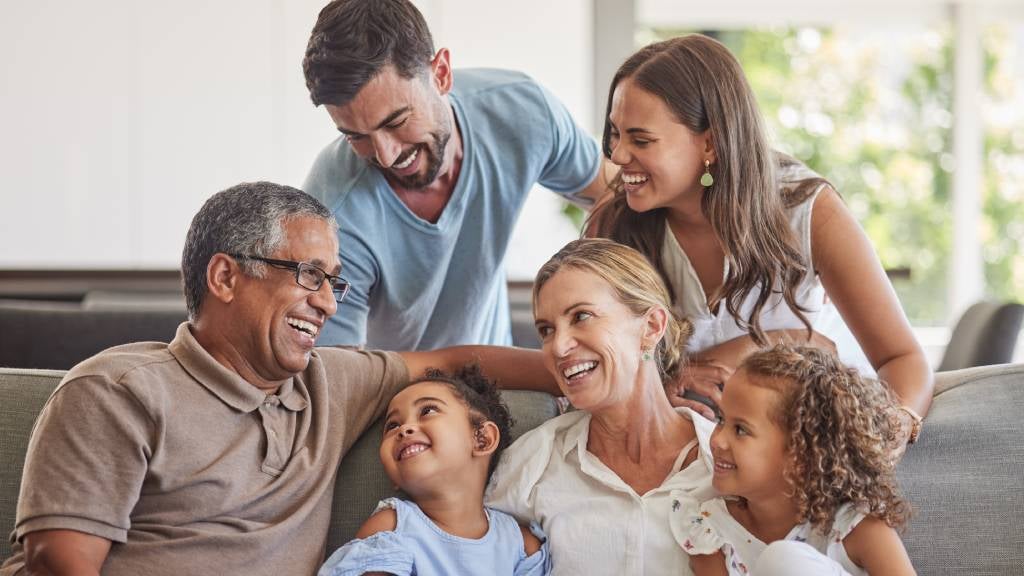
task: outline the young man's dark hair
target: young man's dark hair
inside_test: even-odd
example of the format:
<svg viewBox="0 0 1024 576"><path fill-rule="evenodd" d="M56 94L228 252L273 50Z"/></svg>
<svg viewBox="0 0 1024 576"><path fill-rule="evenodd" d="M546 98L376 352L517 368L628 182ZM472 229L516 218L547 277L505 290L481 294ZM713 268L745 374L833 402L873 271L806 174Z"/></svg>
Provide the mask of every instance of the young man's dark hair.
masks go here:
<svg viewBox="0 0 1024 576"><path fill-rule="evenodd" d="M387 65L393 65L400 77L412 79L425 71L434 55L433 40L422 14L408 0L335 0L322 9L311 34L303 62L303 68L312 101L316 105L344 106Z"/></svg>

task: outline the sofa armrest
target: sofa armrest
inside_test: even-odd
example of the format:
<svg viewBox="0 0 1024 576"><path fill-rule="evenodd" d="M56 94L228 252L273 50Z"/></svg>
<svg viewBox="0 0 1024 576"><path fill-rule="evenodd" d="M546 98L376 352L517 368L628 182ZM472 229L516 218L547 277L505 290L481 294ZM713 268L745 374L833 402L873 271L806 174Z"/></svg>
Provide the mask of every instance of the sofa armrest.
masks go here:
<svg viewBox="0 0 1024 576"><path fill-rule="evenodd" d="M902 536L918 574L1024 574L1024 533L1018 528L1024 515L1024 402L1024 364L980 367L936 374L936 393L918 442L909 447L898 469L900 485L913 510L908 529Z"/></svg>
<svg viewBox="0 0 1024 576"><path fill-rule="evenodd" d="M0 368L0 537L0 562L13 554L8 536L14 529L17 503L20 489L22 471L30 435L36 419L43 406L64 375L63 371Z"/></svg>

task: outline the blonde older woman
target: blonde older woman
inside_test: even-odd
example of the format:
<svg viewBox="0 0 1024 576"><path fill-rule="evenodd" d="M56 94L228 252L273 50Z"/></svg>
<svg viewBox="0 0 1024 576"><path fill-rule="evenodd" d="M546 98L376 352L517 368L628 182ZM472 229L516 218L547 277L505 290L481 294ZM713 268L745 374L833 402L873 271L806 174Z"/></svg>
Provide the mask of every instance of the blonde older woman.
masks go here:
<svg viewBox="0 0 1024 576"><path fill-rule="evenodd" d="M663 391L663 379L673 377L680 367L682 345L691 332L689 324L672 316L668 293L657 272L639 252L609 240L587 239L571 242L542 267L534 283L534 311L546 367L555 377L563 393L578 410L557 417L520 438L504 455L488 491L488 504L525 520L537 520L549 536L555 574L689 575L688 556L674 543L669 529L670 491L683 490L700 499L710 495L712 462L709 440L715 424L687 408L673 408Z"/></svg>

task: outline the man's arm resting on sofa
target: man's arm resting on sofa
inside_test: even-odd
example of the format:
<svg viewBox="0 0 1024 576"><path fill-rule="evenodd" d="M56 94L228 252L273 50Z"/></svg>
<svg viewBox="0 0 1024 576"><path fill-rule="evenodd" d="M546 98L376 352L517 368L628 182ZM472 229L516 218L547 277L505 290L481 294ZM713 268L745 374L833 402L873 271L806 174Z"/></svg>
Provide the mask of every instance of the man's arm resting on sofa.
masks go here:
<svg viewBox="0 0 1024 576"><path fill-rule="evenodd" d="M48 576L81 575L98 576L111 547L111 541L94 535L72 530L42 530L26 533L23 540L27 574L32 575Z"/></svg>

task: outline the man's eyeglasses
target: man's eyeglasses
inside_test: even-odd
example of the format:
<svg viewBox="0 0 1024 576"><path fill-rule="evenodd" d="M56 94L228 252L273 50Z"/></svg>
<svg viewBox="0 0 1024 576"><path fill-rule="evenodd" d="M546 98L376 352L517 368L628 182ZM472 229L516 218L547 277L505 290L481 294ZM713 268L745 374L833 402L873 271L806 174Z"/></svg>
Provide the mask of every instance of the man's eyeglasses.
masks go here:
<svg viewBox="0 0 1024 576"><path fill-rule="evenodd" d="M339 276L329 274L324 270L314 265L304 262L300 262L267 258L253 255L233 254L227 254L236 259L245 259L263 262L273 267L295 271L295 280L297 284L311 291L318 291L326 279L328 281L337 303L341 303L346 295L350 287L350 283Z"/></svg>

